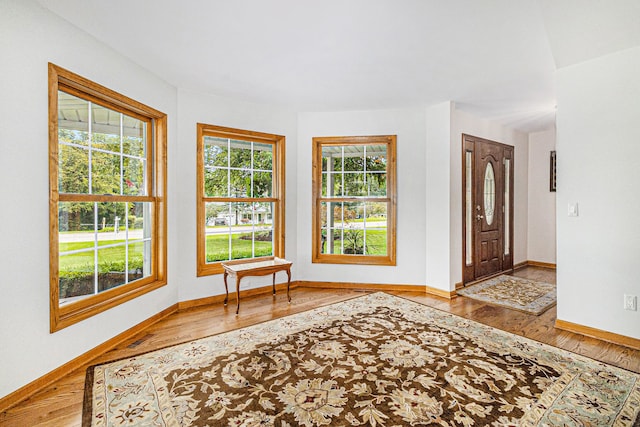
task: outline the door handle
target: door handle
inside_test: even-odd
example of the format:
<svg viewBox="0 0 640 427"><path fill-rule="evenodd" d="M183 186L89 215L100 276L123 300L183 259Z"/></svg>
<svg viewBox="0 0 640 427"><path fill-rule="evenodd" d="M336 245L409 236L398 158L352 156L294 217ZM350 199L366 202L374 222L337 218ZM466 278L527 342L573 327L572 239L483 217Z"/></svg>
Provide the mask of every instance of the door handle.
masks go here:
<svg viewBox="0 0 640 427"><path fill-rule="evenodd" d="M477 220L479 221L485 217L483 215L479 215L479 213L476 217Z"/></svg>

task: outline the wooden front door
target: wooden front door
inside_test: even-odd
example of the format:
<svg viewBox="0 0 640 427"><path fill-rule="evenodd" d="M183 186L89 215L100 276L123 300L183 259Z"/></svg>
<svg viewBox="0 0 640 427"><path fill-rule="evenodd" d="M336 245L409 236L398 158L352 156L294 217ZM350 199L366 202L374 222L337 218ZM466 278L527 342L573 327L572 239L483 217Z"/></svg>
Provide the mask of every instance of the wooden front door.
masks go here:
<svg viewBox="0 0 640 427"><path fill-rule="evenodd" d="M512 245L513 231L513 147L492 141L463 134L463 209L464 283L513 269Z"/></svg>

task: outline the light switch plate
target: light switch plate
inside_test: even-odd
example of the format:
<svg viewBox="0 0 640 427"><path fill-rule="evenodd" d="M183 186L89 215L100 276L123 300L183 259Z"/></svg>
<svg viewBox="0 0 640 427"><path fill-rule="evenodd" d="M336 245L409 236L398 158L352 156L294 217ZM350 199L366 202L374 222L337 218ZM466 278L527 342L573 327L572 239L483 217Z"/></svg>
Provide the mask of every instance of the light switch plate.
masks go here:
<svg viewBox="0 0 640 427"><path fill-rule="evenodd" d="M578 203L569 203L568 206L568 216L571 217L578 217Z"/></svg>

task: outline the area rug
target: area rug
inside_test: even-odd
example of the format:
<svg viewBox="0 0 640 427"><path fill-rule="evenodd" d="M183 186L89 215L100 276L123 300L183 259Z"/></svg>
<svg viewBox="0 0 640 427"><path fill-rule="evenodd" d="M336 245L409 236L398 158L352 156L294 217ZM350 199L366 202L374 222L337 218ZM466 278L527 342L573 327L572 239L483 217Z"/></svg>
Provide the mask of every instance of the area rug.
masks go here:
<svg viewBox="0 0 640 427"><path fill-rule="evenodd" d="M404 299L381 293L376 293L253 326L93 367L88 370L83 426L307 426L423 426L633 426L640 410L640 375L527 339Z"/></svg>
<svg viewBox="0 0 640 427"><path fill-rule="evenodd" d="M500 275L500 276L478 283L467 288L463 288L456 291L457 294L489 303L537 315L542 313L556 304L556 286L552 284L506 275Z"/></svg>

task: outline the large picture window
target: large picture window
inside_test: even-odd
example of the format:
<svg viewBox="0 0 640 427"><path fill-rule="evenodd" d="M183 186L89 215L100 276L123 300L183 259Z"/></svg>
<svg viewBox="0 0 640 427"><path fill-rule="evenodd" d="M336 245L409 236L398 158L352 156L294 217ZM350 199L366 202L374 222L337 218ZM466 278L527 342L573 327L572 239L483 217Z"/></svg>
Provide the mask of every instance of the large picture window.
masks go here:
<svg viewBox="0 0 640 427"><path fill-rule="evenodd" d="M312 252L313 262L327 263L394 265L396 261L395 246L396 203L395 196L395 162L396 136L329 137L318 137L313 139L313 219Z"/></svg>
<svg viewBox="0 0 640 427"><path fill-rule="evenodd" d="M223 271L220 263L228 260L274 256L284 257L284 168L285 138L281 136L203 124L197 124L198 151L197 166L198 172L197 241L198 275L218 274Z"/></svg>
<svg viewBox="0 0 640 427"><path fill-rule="evenodd" d="M166 115L50 63L49 68L50 224L51 332L55 331L166 284L166 210L164 197L166 162Z"/></svg>

